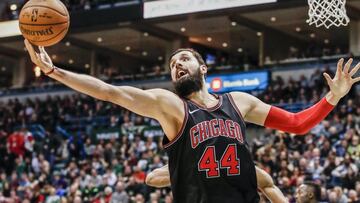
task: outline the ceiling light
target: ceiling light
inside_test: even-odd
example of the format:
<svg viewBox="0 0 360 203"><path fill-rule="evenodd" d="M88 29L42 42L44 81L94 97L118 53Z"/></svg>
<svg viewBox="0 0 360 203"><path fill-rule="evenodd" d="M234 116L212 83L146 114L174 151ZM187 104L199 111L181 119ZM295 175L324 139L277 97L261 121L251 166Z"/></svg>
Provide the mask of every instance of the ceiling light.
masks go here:
<svg viewBox="0 0 360 203"><path fill-rule="evenodd" d="M296 29L296 32L300 32L301 30L301 28L300 27L296 27L295 31Z"/></svg>
<svg viewBox="0 0 360 203"><path fill-rule="evenodd" d="M150 35L146 32L145 32L142 34L146 37L148 37Z"/></svg>
<svg viewBox="0 0 360 203"><path fill-rule="evenodd" d="M54 54L50 57L54 60L58 57L56 56L58 55Z"/></svg>
<svg viewBox="0 0 360 203"><path fill-rule="evenodd" d="M238 24L234 21L232 21L231 24L232 26L236 26Z"/></svg>
<svg viewBox="0 0 360 203"><path fill-rule="evenodd" d="M97 42L101 43L103 40L101 37L98 37L97 40Z"/></svg>
<svg viewBox="0 0 360 203"><path fill-rule="evenodd" d="M162 61L163 59L162 55L161 57L160 55L158 58L159 61Z"/></svg>
<svg viewBox="0 0 360 203"><path fill-rule="evenodd" d="M11 4L10 9L12 11L18 10L17 9L17 5L15 4Z"/></svg>
<svg viewBox="0 0 360 203"><path fill-rule="evenodd" d="M126 46L125 49L126 51L130 51L131 49L131 47L130 46Z"/></svg>
<svg viewBox="0 0 360 203"><path fill-rule="evenodd" d="M276 20L276 16L275 18L274 16L270 18L271 22L275 22Z"/></svg>
<svg viewBox="0 0 360 203"><path fill-rule="evenodd" d="M207 37L207 41L210 42L212 41L212 38L211 37Z"/></svg>
<svg viewBox="0 0 360 203"><path fill-rule="evenodd" d="M183 26L180 30L181 32L185 32L186 30L185 26L184 28Z"/></svg>
<svg viewBox="0 0 360 203"><path fill-rule="evenodd" d="M145 51L143 51L142 54L143 56L147 56L149 54Z"/></svg>
<svg viewBox="0 0 360 203"><path fill-rule="evenodd" d="M325 44L329 44L329 39L325 39L324 42Z"/></svg>
<svg viewBox="0 0 360 203"><path fill-rule="evenodd" d="M74 60L73 59L69 59L68 63L71 64L75 63L74 62Z"/></svg>
<svg viewBox="0 0 360 203"><path fill-rule="evenodd" d="M2 66L1 69L1 71L5 72L6 71L6 67L4 66Z"/></svg>
<svg viewBox="0 0 360 203"><path fill-rule="evenodd" d="M90 65L89 64L85 64L84 66L86 69L90 68Z"/></svg>
<svg viewBox="0 0 360 203"><path fill-rule="evenodd" d="M228 45L225 41L224 43L222 43L223 48L224 47L228 47Z"/></svg>
<svg viewBox="0 0 360 203"><path fill-rule="evenodd" d="M316 37L315 33L311 33L310 36L311 38L315 38Z"/></svg>
<svg viewBox="0 0 360 203"><path fill-rule="evenodd" d="M66 46L70 46L71 44L68 40L65 44Z"/></svg>
<svg viewBox="0 0 360 203"><path fill-rule="evenodd" d="M243 49L242 48L238 48L237 50L239 53L243 52Z"/></svg>
<svg viewBox="0 0 360 203"><path fill-rule="evenodd" d="M259 37L262 36L262 32L257 32L257 36Z"/></svg>

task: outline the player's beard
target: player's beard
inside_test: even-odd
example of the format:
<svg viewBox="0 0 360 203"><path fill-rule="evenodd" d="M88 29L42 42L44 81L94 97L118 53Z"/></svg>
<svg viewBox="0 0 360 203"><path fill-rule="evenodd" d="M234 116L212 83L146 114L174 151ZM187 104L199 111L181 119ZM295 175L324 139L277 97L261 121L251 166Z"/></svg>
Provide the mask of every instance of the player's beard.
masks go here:
<svg viewBox="0 0 360 203"><path fill-rule="evenodd" d="M191 93L196 92L201 90L203 86L203 82L202 77L200 71L200 69L198 69L198 71L193 75L188 74L188 75L174 82L173 82L175 90L175 93L182 98L185 98L191 94Z"/></svg>

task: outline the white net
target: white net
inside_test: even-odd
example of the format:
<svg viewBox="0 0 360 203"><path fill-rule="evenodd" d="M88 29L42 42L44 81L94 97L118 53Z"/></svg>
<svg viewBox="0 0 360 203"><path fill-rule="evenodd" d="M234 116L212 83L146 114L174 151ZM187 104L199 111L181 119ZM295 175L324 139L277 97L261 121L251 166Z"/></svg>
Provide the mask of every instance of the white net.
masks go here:
<svg viewBox="0 0 360 203"><path fill-rule="evenodd" d="M326 28L330 28L332 26L347 26L350 21L350 20L346 13L346 7L345 9L346 0L308 0L309 8L309 18L306 22L310 24L308 25L313 25L313 23L316 27L325 26Z"/></svg>

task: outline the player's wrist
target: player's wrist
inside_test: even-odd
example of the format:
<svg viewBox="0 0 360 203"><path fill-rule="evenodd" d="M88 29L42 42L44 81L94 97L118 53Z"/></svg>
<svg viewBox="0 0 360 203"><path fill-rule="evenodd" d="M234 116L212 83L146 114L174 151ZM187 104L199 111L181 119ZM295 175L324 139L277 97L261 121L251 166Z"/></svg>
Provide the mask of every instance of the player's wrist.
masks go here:
<svg viewBox="0 0 360 203"><path fill-rule="evenodd" d="M52 63L51 66L46 68L49 70L44 71L44 74L48 76L50 75L55 71L56 67L56 65L55 67Z"/></svg>
<svg viewBox="0 0 360 203"><path fill-rule="evenodd" d="M334 94L330 91L326 96L325 99L326 97L326 101L330 104L334 106L337 105L337 104L342 97Z"/></svg>

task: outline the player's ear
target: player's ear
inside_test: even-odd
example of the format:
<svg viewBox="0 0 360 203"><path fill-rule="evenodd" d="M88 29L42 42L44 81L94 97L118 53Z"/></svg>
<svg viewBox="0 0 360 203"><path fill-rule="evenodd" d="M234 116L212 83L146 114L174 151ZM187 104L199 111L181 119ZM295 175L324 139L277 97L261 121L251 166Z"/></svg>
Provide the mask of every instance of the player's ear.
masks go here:
<svg viewBox="0 0 360 203"><path fill-rule="evenodd" d="M313 199L314 198L314 194L312 192L308 193L308 195L309 199Z"/></svg>
<svg viewBox="0 0 360 203"><path fill-rule="evenodd" d="M200 65L200 71L203 75L207 74L207 69L208 69L206 65Z"/></svg>

